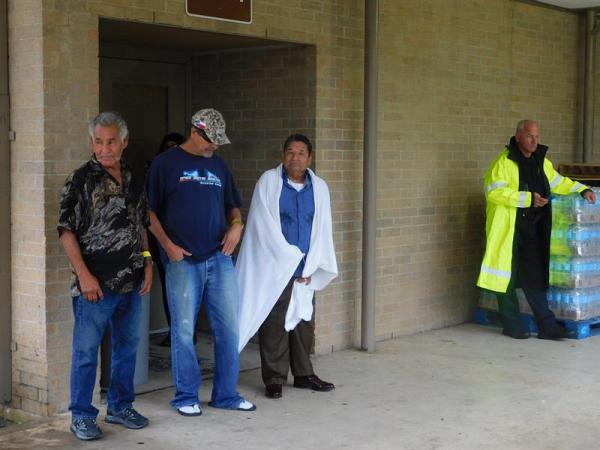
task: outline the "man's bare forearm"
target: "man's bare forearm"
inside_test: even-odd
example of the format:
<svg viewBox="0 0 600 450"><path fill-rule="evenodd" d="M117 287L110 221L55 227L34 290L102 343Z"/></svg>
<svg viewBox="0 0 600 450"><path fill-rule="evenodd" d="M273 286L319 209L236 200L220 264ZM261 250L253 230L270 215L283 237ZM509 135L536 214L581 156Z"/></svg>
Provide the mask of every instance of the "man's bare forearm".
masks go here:
<svg viewBox="0 0 600 450"><path fill-rule="evenodd" d="M238 220L241 225L242 219L242 217L240 208L234 208L229 212L228 219L230 224Z"/></svg>
<svg viewBox="0 0 600 450"><path fill-rule="evenodd" d="M82 256L79 243L74 233L68 230L63 230L60 236L60 240L67 256L78 277L81 277L82 274L89 273L89 270Z"/></svg>

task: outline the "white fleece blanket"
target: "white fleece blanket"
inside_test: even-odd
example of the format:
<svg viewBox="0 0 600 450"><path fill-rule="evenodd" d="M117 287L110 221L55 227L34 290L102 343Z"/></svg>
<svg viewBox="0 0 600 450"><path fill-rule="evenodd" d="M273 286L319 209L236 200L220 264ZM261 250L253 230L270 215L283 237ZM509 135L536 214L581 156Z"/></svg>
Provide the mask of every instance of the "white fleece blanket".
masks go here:
<svg viewBox="0 0 600 450"><path fill-rule="evenodd" d="M240 290L239 328L239 352L243 349L251 337L255 334L270 312L292 276L304 255L299 248L288 243L282 233L279 210L279 201L283 185L282 172L282 165L263 173L257 183L253 195L244 236L235 268ZM307 254L302 276L312 278L310 285L295 282L285 320L285 330L290 331L302 320L310 320L313 313L313 299L314 291L322 290L336 277L338 272L333 240L329 189L324 180L318 177L309 169L312 183L315 203L309 250Z"/></svg>

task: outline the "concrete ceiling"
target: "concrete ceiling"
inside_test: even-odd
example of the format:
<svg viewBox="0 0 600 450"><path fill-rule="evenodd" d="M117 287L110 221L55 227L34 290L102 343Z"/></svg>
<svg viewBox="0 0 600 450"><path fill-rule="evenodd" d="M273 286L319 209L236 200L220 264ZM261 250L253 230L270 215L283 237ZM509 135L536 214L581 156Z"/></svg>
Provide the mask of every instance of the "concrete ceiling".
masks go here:
<svg viewBox="0 0 600 450"><path fill-rule="evenodd" d="M538 0L539 3L543 3L567 9L580 9L593 8L600 7L600 0Z"/></svg>
<svg viewBox="0 0 600 450"><path fill-rule="evenodd" d="M194 30L189 29L166 26L114 20L100 19L99 28L101 42L132 45L139 45L158 48L185 49L195 51L234 49L282 44L283 42L265 39Z"/></svg>

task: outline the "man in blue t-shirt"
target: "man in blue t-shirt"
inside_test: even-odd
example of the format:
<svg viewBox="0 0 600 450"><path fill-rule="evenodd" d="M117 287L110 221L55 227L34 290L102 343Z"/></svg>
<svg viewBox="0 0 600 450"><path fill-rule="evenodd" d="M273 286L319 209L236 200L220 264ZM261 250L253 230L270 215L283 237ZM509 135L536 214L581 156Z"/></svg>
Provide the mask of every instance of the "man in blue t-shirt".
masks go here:
<svg viewBox="0 0 600 450"><path fill-rule="evenodd" d="M253 404L243 399L236 390L239 370L238 335L238 312L239 294L231 256L240 239L243 226L240 213L241 199L228 166L215 152L219 146L231 143L225 133L226 126L222 115L214 109L202 109L192 116L189 136L183 144L159 155L152 162L147 179L147 188L151 222L150 229L160 244L161 257L166 267L167 298L171 314L171 346L173 378L176 392L171 404L183 416L199 416L201 412L198 394L201 378L193 337L196 321L202 302L204 302L214 338L215 371L210 405L214 407L250 411L256 409Z"/></svg>

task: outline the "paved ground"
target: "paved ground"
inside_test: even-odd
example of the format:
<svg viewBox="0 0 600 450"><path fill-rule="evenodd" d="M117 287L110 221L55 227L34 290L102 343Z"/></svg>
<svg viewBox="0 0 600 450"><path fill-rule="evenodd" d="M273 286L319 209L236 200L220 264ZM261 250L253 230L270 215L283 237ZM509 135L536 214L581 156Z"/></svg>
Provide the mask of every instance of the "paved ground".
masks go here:
<svg viewBox="0 0 600 450"><path fill-rule="evenodd" d="M240 392L259 407L251 413L216 410L207 406L210 385L201 389L204 413L200 418L182 418L167 406L173 390L166 389L139 396L135 406L152 420L151 426L143 430L133 431L102 423L105 439L81 444L68 431L69 418L65 416L0 429L0 449L11 449L188 449L506 449L600 449L599 405L600 393L600 337L577 341L553 342L533 338L526 341L512 340L501 335L498 329L468 324L415 335L379 344L373 355L351 349L315 359L315 366L320 376L337 384L336 391L320 393L288 387L279 401L264 398L258 370L243 372L240 379Z"/></svg>

